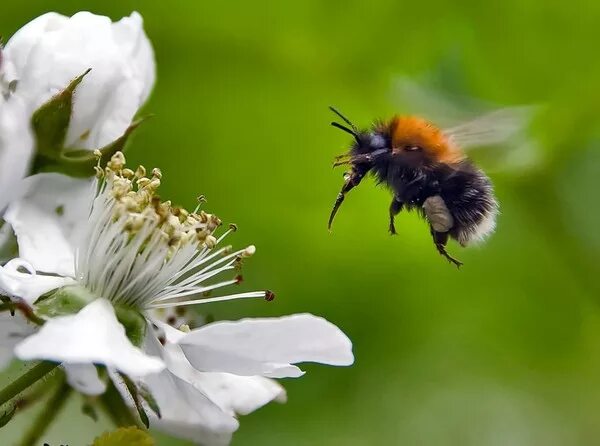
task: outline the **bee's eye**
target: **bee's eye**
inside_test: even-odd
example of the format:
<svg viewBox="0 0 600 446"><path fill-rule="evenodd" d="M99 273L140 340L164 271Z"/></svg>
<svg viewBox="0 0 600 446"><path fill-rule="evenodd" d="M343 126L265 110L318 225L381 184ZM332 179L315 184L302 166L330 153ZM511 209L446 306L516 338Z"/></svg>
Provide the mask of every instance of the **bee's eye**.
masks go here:
<svg viewBox="0 0 600 446"><path fill-rule="evenodd" d="M405 146L405 150L408 151L421 151L422 149L421 147L417 146Z"/></svg>
<svg viewBox="0 0 600 446"><path fill-rule="evenodd" d="M386 143L385 138L380 135L375 133L371 135L370 140L370 145L375 149L381 149L385 147Z"/></svg>

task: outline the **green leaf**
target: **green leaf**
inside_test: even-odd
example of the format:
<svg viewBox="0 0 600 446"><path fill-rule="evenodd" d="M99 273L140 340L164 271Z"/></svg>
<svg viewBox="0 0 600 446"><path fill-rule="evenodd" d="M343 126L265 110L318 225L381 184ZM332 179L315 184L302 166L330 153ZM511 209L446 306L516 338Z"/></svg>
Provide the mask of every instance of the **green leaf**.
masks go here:
<svg viewBox="0 0 600 446"><path fill-rule="evenodd" d="M53 97L32 114L32 125L36 139L38 154L50 158L58 158L63 148L71 117L73 101L73 95L77 87L83 79L92 69L89 69L80 76L74 79L64 90Z"/></svg>
<svg viewBox="0 0 600 446"><path fill-rule="evenodd" d="M127 427L125 428L120 428L114 431L105 433L95 439L92 446L153 446L156 444L153 438L147 432L135 427Z"/></svg>

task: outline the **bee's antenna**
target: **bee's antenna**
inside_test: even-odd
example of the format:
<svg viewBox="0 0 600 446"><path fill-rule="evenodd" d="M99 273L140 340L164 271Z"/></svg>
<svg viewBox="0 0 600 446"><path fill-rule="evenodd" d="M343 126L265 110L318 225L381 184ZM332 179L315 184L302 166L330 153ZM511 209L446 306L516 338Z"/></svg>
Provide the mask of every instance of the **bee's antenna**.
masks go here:
<svg viewBox="0 0 600 446"><path fill-rule="evenodd" d="M351 127L355 134L359 132L356 126L347 118L333 106L329 106L329 109L338 116L346 123Z"/></svg>
<svg viewBox="0 0 600 446"><path fill-rule="evenodd" d="M358 141L359 141L358 136L358 134L353 130L343 125L336 122L331 122L331 125L345 132L350 134Z"/></svg>

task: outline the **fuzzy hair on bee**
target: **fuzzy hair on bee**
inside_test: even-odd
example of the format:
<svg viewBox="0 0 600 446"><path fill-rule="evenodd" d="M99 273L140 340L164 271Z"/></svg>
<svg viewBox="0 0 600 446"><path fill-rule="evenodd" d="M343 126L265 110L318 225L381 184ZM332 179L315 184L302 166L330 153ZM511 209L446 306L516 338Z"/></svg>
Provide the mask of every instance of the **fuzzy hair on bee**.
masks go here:
<svg viewBox="0 0 600 446"><path fill-rule="evenodd" d="M499 208L490 179L465 154L459 141L467 141L466 145L484 145L488 141L498 141L499 132L476 123L493 124L492 114L503 115L508 113L492 112L489 118L480 118L470 125L466 124L444 131L423 118L412 116L395 116L388 120L374 123L370 129L360 130L334 108L329 107L345 124L333 122L333 126L350 134L354 140L347 153L336 158L334 166L349 165L350 169L344 176L344 183L331 212L328 225L330 231L335 216L347 193L359 184L367 174L373 175L377 182L386 186L393 193L389 209L389 232L396 235L395 218L402 210L415 210L427 221L434 244L438 252L450 262L459 267L463 264L448 254L446 246L450 237L464 247L473 242L482 241L494 231Z"/></svg>

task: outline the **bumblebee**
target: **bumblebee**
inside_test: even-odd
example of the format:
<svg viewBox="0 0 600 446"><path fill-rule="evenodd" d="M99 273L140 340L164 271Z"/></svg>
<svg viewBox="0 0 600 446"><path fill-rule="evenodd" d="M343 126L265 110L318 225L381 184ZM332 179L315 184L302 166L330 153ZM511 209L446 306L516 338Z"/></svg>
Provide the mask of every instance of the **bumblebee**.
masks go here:
<svg viewBox="0 0 600 446"><path fill-rule="evenodd" d="M389 232L396 235L395 218L402 210L416 210L428 223L433 242L438 252L450 262L458 267L463 264L447 253L446 246L450 237L464 247L473 242L483 240L495 230L498 206L490 179L464 154L462 141L467 145L483 145L489 140L497 140L498 134L490 126L494 121L494 115L444 131L423 118L415 116L395 116L388 120L375 122L369 130L360 130L348 119L334 108L329 108L345 123L331 122L333 126L350 134L354 139L348 153L337 157L334 166L349 165L351 169L344 174L344 183L332 209L328 224L330 231L335 216L349 191L358 186L367 174L372 174L378 183L385 185L393 193L389 209ZM504 114L495 112L497 116Z"/></svg>

